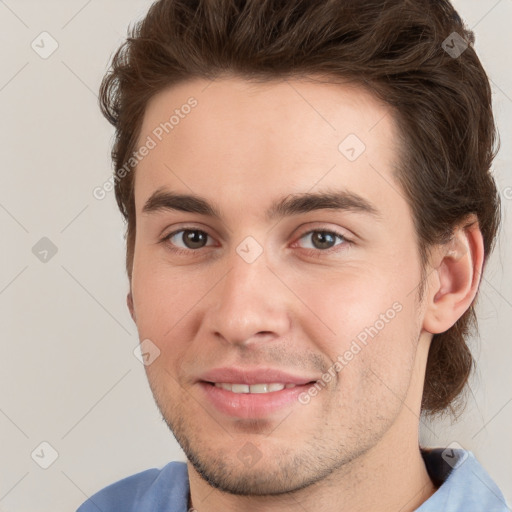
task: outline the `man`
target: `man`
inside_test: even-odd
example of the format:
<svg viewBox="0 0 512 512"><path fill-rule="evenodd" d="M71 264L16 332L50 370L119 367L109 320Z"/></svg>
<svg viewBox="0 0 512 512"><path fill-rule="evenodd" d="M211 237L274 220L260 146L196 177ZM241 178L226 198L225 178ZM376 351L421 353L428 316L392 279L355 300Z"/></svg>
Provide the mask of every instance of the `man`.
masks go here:
<svg viewBox="0 0 512 512"><path fill-rule="evenodd" d="M508 511L503 495L471 453L460 449L423 450L418 442L420 416L456 408L474 362L465 342L474 320L474 302L499 224L499 198L489 169L494 155L495 131L488 80L472 46L473 38L447 0L333 0L284 2L276 0L159 0L116 54L101 89L101 110L117 129L113 153L117 202L127 221L128 306L139 333L148 379L155 401L188 459L129 477L93 495L78 511L284 511Z"/></svg>

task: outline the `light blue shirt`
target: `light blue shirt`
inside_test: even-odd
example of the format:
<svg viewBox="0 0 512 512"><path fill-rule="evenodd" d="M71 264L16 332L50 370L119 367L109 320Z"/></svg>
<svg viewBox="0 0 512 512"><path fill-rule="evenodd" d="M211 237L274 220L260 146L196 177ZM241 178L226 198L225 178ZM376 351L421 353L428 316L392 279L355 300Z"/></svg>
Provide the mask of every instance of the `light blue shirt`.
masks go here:
<svg viewBox="0 0 512 512"><path fill-rule="evenodd" d="M422 453L427 470L434 483L439 486L438 490L415 511L417 512L510 512L502 493L471 452L462 450L422 449ZM187 512L189 489L187 466L185 462L171 462L161 469L150 469L125 478L102 489L80 506L77 512Z"/></svg>

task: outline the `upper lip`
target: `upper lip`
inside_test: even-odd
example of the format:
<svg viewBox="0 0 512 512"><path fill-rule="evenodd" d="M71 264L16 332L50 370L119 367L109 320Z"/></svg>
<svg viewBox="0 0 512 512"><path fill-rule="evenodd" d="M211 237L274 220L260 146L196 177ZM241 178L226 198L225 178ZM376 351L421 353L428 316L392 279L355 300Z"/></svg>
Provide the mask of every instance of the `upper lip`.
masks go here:
<svg viewBox="0 0 512 512"><path fill-rule="evenodd" d="M261 383L277 383L301 385L316 381L318 379L303 376L295 375L275 369L269 368L245 368L226 367L213 369L201 375L198 380L214 383L238 383L250 385Z"/></svg>

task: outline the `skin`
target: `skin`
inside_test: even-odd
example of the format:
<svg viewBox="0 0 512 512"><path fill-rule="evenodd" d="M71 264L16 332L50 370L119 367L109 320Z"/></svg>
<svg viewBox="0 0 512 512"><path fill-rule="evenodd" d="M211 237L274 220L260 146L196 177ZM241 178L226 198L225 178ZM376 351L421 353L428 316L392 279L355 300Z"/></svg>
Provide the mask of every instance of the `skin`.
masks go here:
<svg viewBox="0 0 512 512"><path fill-rule="evenodd" d="M470 229L457 229L451 245L434 249L427 275L424 300L419 303L420 263L411 211L392 173L398 162L398 135L391 110L362 89L353 86L294 79L256 84L231 75L213 81L193 80L162 91L147 104L139 144L192 95L199 103L137 166L135 178L136 236L132 280L127 302L141 340L150 339L161 353L146 369L149 383L161 413L187 455L192 505L201 512L298 510L335 511L392 510L413 511L435 492L420 454L418 443L420 407L427 356L433 333L447 331L471 304L478 288L484 246L477 222ZM294 403L259 420L228 417L208 403L195 380L202 373L219 366L267 366L320 379L359 334L395 304L400 303L401 311L306 404ZM362 196L380 211L380 219L357 211L321 209L268 222L264 213L273 201L288 195L344 188ZM222 218L171 210L142 213L146 200L160 187L180 193L200 195L219 208ZM348 134L356 134L367 149L352 163L337 148ZM248 235L254 238L264 252L250 264L235 251ZM182 232L164 241L164 237L184 227L206 232L203 245L186 245ZM339 233L347 239L330 238L330 253L316 243L312 229ZM251 465L238 456L249 446L256 462ZM171 248L188 249L187 254L176 254Z"/></svg>

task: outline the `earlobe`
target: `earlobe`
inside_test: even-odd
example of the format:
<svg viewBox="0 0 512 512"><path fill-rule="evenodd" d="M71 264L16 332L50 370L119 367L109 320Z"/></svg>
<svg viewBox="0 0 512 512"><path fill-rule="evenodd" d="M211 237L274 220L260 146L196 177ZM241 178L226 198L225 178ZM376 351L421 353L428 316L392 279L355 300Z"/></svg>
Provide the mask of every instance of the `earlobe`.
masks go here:
<svg viewBox="0 0 512 512"><path fill-rule="evenodd" d="M136 323L136 318L133 303L133 299L131 291L127 294L127 305L130 312L130 314L134 322Z"/></svg>
<svg viewBox="0 0 512 512"><path fill-rule="evenodd" d="M452 327L471 305L478 290L483 265L484 253L483 240L476 217L473 223L456 229L450 242L440 248L437 267L432 273L427 296L428 302L426 307L423 325L424 330L433 334L442 333Z"/></svg>

